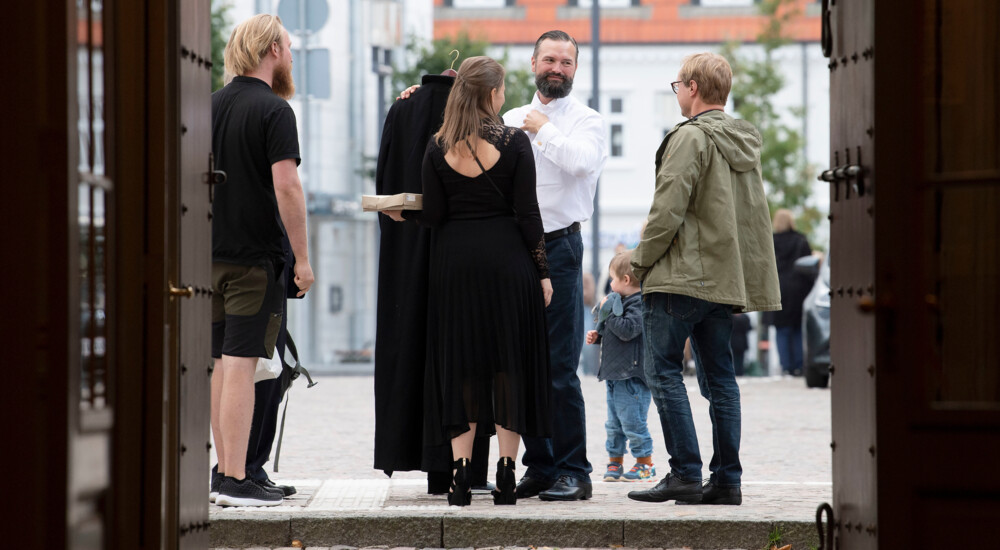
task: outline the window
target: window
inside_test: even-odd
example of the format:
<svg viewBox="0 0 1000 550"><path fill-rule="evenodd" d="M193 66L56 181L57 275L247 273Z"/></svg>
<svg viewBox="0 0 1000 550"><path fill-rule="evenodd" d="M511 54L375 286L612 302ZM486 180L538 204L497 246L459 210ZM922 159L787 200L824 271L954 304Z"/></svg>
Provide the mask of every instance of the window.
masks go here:
<svg viewBox="0 0 1000 550"><path fill-rule="evenodd" d="M759 0L691 0L691 5L698 5L708 7L730 7L751 6L759 2Z"/></svg>
<svg viewBox="0 0 1000 550"><path fill-rule="evenodd" d="M106 172L105 159L105 144L108 138L105 133L106 106L104 100L105 69L103 63L103 30L104 14L102 0L77 0L76 7L79 34L77 41L76 103L79 116L76 127L79 145L77 214L79 257L79 321L81 373L80 386L80 408L84 411L98 411L107 407L109 367L107 339L110 332L106 317L109 256L114 247L106 213L111 209L113 185Z"/></svg>
<svg viewBox="0 0 1000 550"><path fill-rule="evenodd" d="M611 157L623 157L623 124L612 124L610 128Z"/></svg>
<svg viewBox="0 0 1000 550"><path fill-rule="evenodd" d="M612 8L635 7L640 6L640 0L600 0L599 5L600 8ZM583 8L591 8L593 3L592 0L568 0L568 5Z"/></svg>
<svg viewBox="0 0 1000 550"><path fill-rule="evenodd" d="M610 104L610 113L623 113L623 102L622 98L612 98Z"/></svg>
<svg viewBox="0 0 1000 550"><path fill-rule="evenodd" d="M445 6L448 6L456 8L501 8L514 5L514 0L445 0Z"/></svg>

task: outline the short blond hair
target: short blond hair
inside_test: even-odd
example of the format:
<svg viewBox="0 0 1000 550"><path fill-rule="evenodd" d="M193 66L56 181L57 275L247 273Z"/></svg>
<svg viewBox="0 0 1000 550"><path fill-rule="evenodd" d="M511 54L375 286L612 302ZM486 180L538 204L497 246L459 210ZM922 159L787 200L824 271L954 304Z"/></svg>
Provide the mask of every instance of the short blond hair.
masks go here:
<svg viewBox="0 0 1000 550"><path fill-rule="evenodd" d="M794 217L791 211L787 209L779 209L775 211L772 225L774 233L780 233L795 229Z"/></svg>
<svg viewBox="0 0 1000 550"><path fill-rule="evenodd" d="M615 255L612 259L609 266L609 271L615 275L619 279L623 279L627 275L631 279L630 284L638 284L638 279L635 274L631 265L632 252L629 249Z"/></svg>
<svg viewBox="0 0 1000 550"><path fill-rule="evenodd" d="M732 86L732 70L728 61L721 55L709 52L693 54L684 58L678 77L686 87L692 79L698 83L698 94L704 103L710 105L725 105Z"/></svg>
<svg viewBox="0 0 1000 550"><path fill-rule="evenodd" d="M285 30L281 20L278 16L266 14L258 14L241 23L234 28L224 51L224 63L226 71L235 76L244 76L256 70L266 56L272 44L276 43L281 45L283 36Z"/></svg>

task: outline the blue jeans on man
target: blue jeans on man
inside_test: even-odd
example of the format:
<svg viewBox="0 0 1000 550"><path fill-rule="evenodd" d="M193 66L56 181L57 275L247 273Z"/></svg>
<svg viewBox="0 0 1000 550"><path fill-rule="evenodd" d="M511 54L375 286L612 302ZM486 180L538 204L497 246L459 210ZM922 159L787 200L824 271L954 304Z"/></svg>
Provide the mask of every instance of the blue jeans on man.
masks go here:
<svg viewBox="0 0 1000 550"><path fill-rule="evenodd" d="M582 273L583 241L578 231L546 243L546 251L553 291L552 301L546 310L549 340L551 391L549 403L554 430L552 438L524 437L525 450L522 461L526 468L525 476L547 484L564 475L588 482L592 467L586 456L586 427L584 401L577 371L584 338L583 328Z"/></svg>
<svg viewBox="0 0 1000 550"><path fill-rule="evenodd" d="M709 467L713 482L720 487L740 487L742 471L739 455L741 428L740 391L735 378L730 343L732 328L732 307L678 294L650 293L643 296L643 320L645 333L645 378L659 415L672 474L684 482L700 482L702 478L702 461L687 392L682 373L685 340L690 337L701 393L709 402L709 414L712 422L713 454Z"/></svg>

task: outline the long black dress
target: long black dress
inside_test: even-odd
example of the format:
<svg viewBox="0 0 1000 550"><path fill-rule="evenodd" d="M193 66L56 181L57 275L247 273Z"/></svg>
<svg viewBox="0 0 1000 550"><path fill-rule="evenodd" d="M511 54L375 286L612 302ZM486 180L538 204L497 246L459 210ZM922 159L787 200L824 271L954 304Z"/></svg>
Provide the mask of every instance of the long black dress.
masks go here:
<svg viewBox="0 0 1000 550"><path fill-rule="evenodd" d="M440 444L466 431L468 423L476 422L480 433L492 434L496 423L521 435L548 436L551 430L548 418L549 388L549 358L544 303L540 280L548 277L542 225L536 197L534 160L528 137L519 129L493 124L485 129L484 138L501 153L498 162L472 179L452 170L436 140L429 141L423 163L423 212L411 216L435 228L432 237L429 277L427 369L425 383L425 441L429 444Z"/></svg>

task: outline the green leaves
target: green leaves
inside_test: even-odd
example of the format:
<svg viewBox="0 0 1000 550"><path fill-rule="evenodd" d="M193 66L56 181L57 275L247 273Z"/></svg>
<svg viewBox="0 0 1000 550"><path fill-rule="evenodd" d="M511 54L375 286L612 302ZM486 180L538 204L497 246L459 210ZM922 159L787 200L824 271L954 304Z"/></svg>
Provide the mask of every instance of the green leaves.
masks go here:
<svg viewBox="0 0 1000 550"><path fill-rule="evenodd" d="M763 56L756 57L740 53L738 43L730 42L724 45L720 53L729 60L733 70L733 84L731 95L737 115L755 125L761 133L763 143L761 155L763 179L768 192L769 206L772 213L779 208L787 208L796 214L796 228L805 234L815 246L815 228L824 218L823 213L810 203L815 168L808 164L804 150L804 137L797 128L782 121L790 118L774 106L773 99L785 86L785 79L773 57L774 50L791 42L783 33L784 24L800 13L793 8L794 0L762 0L759 11L768 18L755 41L763 48ZM795 121L801 121L803 116L802 108L792 108L787 111Z"/></svg>
<svg viewBox="0 0 1000 550"><path fill-rule="evenodd" d="M231 26L229 22L228 11L232 7L230 3L219 0L212 0L211 16L212 78L212 93L224 86L224 50L229 38L225 31Z"/></svg>
<svg viewBox="0 0 1000 550"><path fill-rule="evenodd" d="M406 45L406 57L413 62L394 65L393 84L393 98L399 92L413 84L419 84L423 74L438 74L451 67L454 56L450 51L458 50L460 55L454 66L455 71L459 68L463 60L470 57L486 55L490 44L486 40L472 37L465 31L461 31L454 36L436 39L429 43L411 36ZM506 80L506 101L502 109L501 114L510 109L529 103L536 89L533 75L530 71L523 69L512 70L509 66L509 55L505 48L503 56L495 59L507 69ZM527 63L527 59L522 62Z"/></svg>

